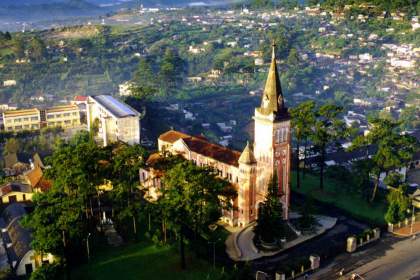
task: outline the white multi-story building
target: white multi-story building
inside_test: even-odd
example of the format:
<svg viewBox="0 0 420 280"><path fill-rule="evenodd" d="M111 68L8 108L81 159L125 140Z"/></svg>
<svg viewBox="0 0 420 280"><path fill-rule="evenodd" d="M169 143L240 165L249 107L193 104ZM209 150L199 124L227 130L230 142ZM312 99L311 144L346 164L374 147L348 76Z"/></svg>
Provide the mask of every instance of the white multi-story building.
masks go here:
<svg viewBox="0 0 420 280"><path fill-rule="evenodd" d="M104 147L105 146L112 142L122 141L131 145L140 143L140 113L135 110L131 107L123 103L109 95L100 95L96 96L88 96L86 109L88 129L89 130L94 126L97 130L98 136L102 139Z"/></svg>

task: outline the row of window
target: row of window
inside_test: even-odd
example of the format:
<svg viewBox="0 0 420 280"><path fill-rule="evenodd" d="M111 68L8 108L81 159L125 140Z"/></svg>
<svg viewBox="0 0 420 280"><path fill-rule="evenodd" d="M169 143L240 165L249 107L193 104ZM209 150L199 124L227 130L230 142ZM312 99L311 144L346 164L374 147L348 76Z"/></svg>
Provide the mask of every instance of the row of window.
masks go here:
<svg viewBox="0 0 420 280"><path fill-rule="evenodd" d="M39 121L39 117L35 116L33 117L15 118L13 119L6 119L5 122L6 124L17 123L32 121Z"/></svg>
<svg viewBox="0 0 420 280"><path fill-rule="evenodd" d="M238 176L234 176L230 173L228 173L228 172L224 174L226 176L223 176L223 170L217 169L218 176L227 179L229 182L234 183L239 183L239 179ZM197 161L193 159L194 164L195 164L202 167L209 166L204 163L197 163Z"/></svg>
<svg viewBox="0 0 420 280"><path fill-rule="evenodd" d="M288 128L286 127L282 127L284 128L277 129L275 132L275 137L276 143L280 143L285 142L288 140Z"/></svg>
<svg viewBox="0 0 420 280"><path fill-rule="evenodd" d="M76 116L79 114L76 112L71 112L73 113L68 112L66 113L60 114L62 113L54 114L49 114L47 115L47 119L60 118L65 117Z"/></svg>
<svg viewBox="0 0 420 280"><path fill-rule="evenodd" d="M12 127L8 127L7 130L9 131L26 130L35 129L39 129L39 125L37 124L33 124L31 125L27 124L25 125L19 125Z"/></svg>
<svg viewBox="0 0 420 280"><path fill-rule="evenodd" d="M251 208L250 210L250 215L254 214L253 213L253 211ZM244 214L244 210L242 208L241 213L242 214ZM252 207L252 206L251 205L251 207Z"/></svg>
<svg viewBox="0 0 420 280"><path fill-rule="evenodd" d="M76 120L72 120L74 121L68 120L64 120L66 121L49 122L48 121L48 126L60 126L64 124L65 125L76 124L79 122Z"/></svg>

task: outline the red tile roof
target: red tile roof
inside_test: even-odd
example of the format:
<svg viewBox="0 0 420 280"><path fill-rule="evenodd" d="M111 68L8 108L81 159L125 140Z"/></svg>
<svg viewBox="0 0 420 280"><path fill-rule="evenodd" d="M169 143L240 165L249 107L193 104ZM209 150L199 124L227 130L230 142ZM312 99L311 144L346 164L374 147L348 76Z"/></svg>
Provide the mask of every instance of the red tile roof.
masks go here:
<svg viewBox="0 0 420 280"><path fill-rule="evenodd" d="M165 141L166 142L173 143L180 139L181 138L186 138L191 137L191 136L181 132L173 130L171 130L164 133L159 136L159 140Z"/></svg>
<svg viewBox="0 0 420 280"><path fill-rule="evenodd" d="M42 191L40 192L45 192L49 190L52 186L52 182L46 179L42 178L41 179L37 185L36 188L40 189Z"/></svg>
<svg viewBox="0 0 420 280"><path fill-rule="evenodd" d="M162 156L158 153L154 153L150 155L146 162L146 165L152 166L157 162L162 159Z"/></svg>
<svg viewBox="0 0 420 280"><path fill-rule="evenodd" d="M8 183L8 184L1 186L0 187L0 194L1 196L6 195L12 192L17 192L30 193L31 191L31 189L29 185L24 185L17 183Z"/></svg>
<svg viewBox="0 0 420 280"><path fill-rule="evenodd" d="M171 130L161 135L158 139L168 142L173 143L182 138L183 140L190 150L206 157L211 158L226 164L234 166L238 166L238 161L241 153L237 151L229 149L220 145L215 144L211 143L202 136L198 137L191 136L177 131Z"/></svg>
<svg viewBox="0 0 420 280"><path fill-rule="evenodd" d="M43 176L43 174L42 169L38 166L32 170L28 171L25 175L26 178L30 184L33 188L36 187L41 180Z"/></svg>
<svg viewBox="0 0 420 280"><path fill-rule="evenodd" d="M85 96L81 96L79 95L74 97L74 101L79 102L83 102L87 101L87 98L89 97Z"/></svg>
<svg viewBox="0 0 420 280"><path fill-rule="evenodd" d="M241 154L240 152L232 150L216 144L211 143L201 138L193 137L183 139L183 140L191 151L195 152L199 154L233 166L239 166L238 161Z"/></svg>

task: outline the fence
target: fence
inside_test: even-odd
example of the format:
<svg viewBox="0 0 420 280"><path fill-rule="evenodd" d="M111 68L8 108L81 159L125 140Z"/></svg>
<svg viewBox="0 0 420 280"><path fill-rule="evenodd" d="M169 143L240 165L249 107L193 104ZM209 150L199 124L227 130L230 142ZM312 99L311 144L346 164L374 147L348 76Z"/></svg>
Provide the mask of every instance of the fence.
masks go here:
<svg viewBox="0 0 420 280"><path fill-rule="evenodd" d="M289 269L278 272L275 273L275 280L288 280L295 279L301 276L311 272L314 270L318 269L320 266L320 257L316 255L311 255L307 261L304 261L294 267L289 268ZM269 279L267 274L263 272L259 271L257 271L256 275L256 279Z"/></svg>
<svg viewBox="0 0 420 280"><path fill-rule="evenodd" d="M351 236L347 238L347 245L346 249L348 253L352 253L356 251L357 249L377 240L380 238L380 228L376 228L372 230L367 230L361 234L357 236Z"/></svg>
<svg viewBox="0 0 420 280"><path fill-rule="evenodd" d="M388 231L392 233L393 233L403 228L409 227L410 226L414 223L420 222L420 212L413 217L407 218L403 221L395 224L388 224Z"/></svg>

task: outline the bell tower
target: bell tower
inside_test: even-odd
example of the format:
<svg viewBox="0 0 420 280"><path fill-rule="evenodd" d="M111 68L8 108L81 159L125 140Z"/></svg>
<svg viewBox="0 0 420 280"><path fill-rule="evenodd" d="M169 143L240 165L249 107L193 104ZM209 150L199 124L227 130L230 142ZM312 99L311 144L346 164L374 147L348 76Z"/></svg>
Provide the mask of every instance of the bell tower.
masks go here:
<svg viewBox="0 0 420 280"><path fill-rule="evenodd" d="M251 146L248 142L240 157L238 161L239 165L239 184L241 187L238 192L238 204L241 209L239 213L238 220L240 226L246 225L255 220L256 219L255 202L255 195L256 173L256 162Z"/></svg>
<svg viewBox="0 0 420 280"><path fill-rule="evenodd" d="M256 207L258 207L258 203L264 201L268 186L276 171L278 181L278 192L282 200L284 218L288 220L288 212L290 197L290 179L291 157L291 129L290 116L284 102L276 59L276 47L273 43L271 64L262 97L261 107L256 107L254 117L255 124L254 143L254 153L257 163L256 196Z"/></svg>

